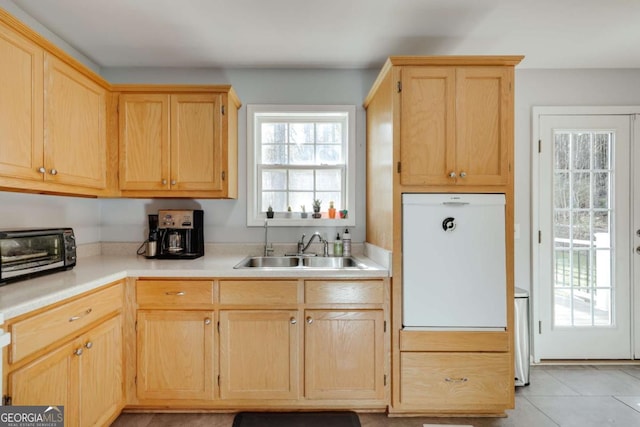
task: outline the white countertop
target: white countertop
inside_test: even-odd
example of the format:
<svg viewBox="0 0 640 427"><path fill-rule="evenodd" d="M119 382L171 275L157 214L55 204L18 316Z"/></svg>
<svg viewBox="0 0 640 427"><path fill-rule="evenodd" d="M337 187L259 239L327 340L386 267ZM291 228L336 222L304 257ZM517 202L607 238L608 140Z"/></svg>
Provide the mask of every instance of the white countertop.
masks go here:
<svg viewBox="0 0 640 427"><path fill-rule="evenodd" d="M203 257L193 260L153 260L133 255L103 255L81 258L72 270L50 274L32 279L9 284L0 287L0 311L6 320L77 295L109 283L128 277L160 277L205 278L275 277L292 278L350 278L389 277L389 271L365 256L354 256L367 267L363 269L346 269L336 270L307 268L277 269L233 269L246 256L242 255L232 255L208 254Z"/></svg>

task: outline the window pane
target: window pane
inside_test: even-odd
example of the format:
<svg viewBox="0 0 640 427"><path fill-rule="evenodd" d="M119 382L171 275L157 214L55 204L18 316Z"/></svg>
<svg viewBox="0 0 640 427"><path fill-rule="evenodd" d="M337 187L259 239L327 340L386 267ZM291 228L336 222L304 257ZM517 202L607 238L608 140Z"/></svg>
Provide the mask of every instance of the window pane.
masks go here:
<svg viewBox="0 0 640 427"><path fill-rule="evenodd" d="M570 239L570 215L569 211L556 211L554 214L554 242L556 247L568 247L568 239Z"/></svg>
<svg viewBox="0 0 640 427"><path fill-rule="evenodd" d="M573 133L574 141L572 151L573 165L573 169L590 169L591 165L590 159L591 149L591 133Z"/></svg>
<svg viewBox="0 0 640 427"><path fill-rule="evenodd" d="M574 241L574 245L581 244L579 243L589 242L591 237L590 234L590 212L574 212L573 216L572 237ZM583 242L575 242L575 240L580 240Z"/></svg>
<svg viewBox="0 0 640 427"><path fill-rule="evenodd" d="M570 206L570 190L569 173L560 172L562 173L554 173L554 207L558 209L568 209Z"/></svg>
<svg viewBox="0 0 640 427"><path fill-rule="evenodd" d="M302 211L301 205L304 205L306 212L313 212L312 206L313 200L313 192L299 192L295 191L289 193L289 198L291 207L293 211L298 212Z"/></svg>
<svg viewBox="0 0 640 427"><path fill-rule="evenodd" d="M314 127L314 123L290 123L290 131L289 142L293 144L297 144L314 143L315 138Z"/></svg>
<svg viewBox="0 0 640 427"><path fill-rule="evenodd" d="M605 209L609 208L610 204L609 196L610 192L609 185L609 172L601 172L599 173L594 173L593 176L594 180L593 195L593 202L594 208L601 208Z"/></svg>
<svg viewBox="0 0 640 427"><path fill-rule="evenodd" d="M342 123L338 122L333 123L318 123L316 127L317 131L317 142L322 143L329 143L342 144Z"/></svg>
<svg viewBox="0 0 640 427"><path fill-rule="evenodd" d="M263 170L262 175L262 182L263 190L286 190L287 186L287 177L286 170Z"/></svg>
<svg viewBox="0 0 640 427"><path fill-rule="evenodd" d="M334 208L338 210L343 209L342 204L340 198L340 192L316 192L316 197L322 201L321 211L327 211L329 207L329 202L332 201L334 202Z"/></svg>
<svg viewBox="0 0 640 427"><path fill-rule="evenodd" d="M611 289L596 289L593 294L594 306L594 324L597 325L607 326L612 324L613 320L611 310Z"/></svg>
<svg viewBox="0 0 640 427"><path fill-rule="evenodd" d="M601 169L606 170L610 169L610 143L612 136L611 132L604 134L596 134L596 138L594 146L594 169Z"/></svg>
<svg viewBox="0 0 640 427"><path fill-rule="evenodd" d="M313 170L289 170L289 188L292 190L306 190L313 191L314 187Z"/></svg>
<svg viewBox="0 0 640 427"><path fill-rule="evenodd" d="M590 173L572 173L573 179L573 208L581 209L585 209L590 207L591 186L590 185Z"/></svg>
<svg viewBox="0 0 640 427"><path fill-rule="evenodd" d="M339 192L341 189L342 175L341 170L331 169L333 170L317 170L316 175L316 189L320 191L335 191Z"/></svg>
<svg viewBox="0 0 640 427"><path fill-rule="evenodd" d="M267 211L268 207L272 206L273 210L277 212L284 212L287 210L286 197L286 192L262 192L262 204L261 211L263 212Z"/></svg>
<svg viewBox="0 0 640 427"><path fill-rule="evenodd" d="M558 133L555 137L555 150L554 154L555 162L555 170L569 170L569 133Z"/></svg>
<svg viewBox="0 0 640 427"><path fill-rule="evenodd" d="M261 128L261 133L262 143L286 143L286 137L287 123L262 123Z"/></svg>
<svg viewBox="0 0 640 427"><path fill-rule="evenodd" d="M342 147L338 145L317 145L316 152L317 162L321 164L334 164L343 162L342 155Z"/></svg>
<svg viewBox="0 0 640 427"><path fill-rule="evenodd" d="M290 145L290 157L289 164L296 165L310 165L315 164L314 153L314 149L313 145Z"/></svg>
<svg viewBox="0 0 640 427"><path fill-rule="evenodd" d="M288 164L286 145L262 145L262 164Z"/></svg>

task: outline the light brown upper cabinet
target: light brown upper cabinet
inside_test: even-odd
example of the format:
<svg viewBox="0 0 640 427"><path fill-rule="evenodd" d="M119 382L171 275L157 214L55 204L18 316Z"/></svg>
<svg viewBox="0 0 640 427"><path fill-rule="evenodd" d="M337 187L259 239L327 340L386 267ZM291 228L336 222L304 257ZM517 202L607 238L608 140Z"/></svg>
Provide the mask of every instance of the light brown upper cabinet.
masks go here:
<svg viewBox="0 0 640 427"><path fill-rule="evenodd" d="M119 153L120 189L124 197L176 197L237 198L237 113L240 103L230 86L209 87L200 92L186 92L190 88L144 87L129 86L117 88L120 92L119 101Z"/></svg>
<svg viewBox="0 0 640 427"><path fill-rule="evenodd" d="M44 155L44 179L53 182L77 186L103 189L106 185L106 90L89 79L64 62L45 52L44 140L45 144Z"/></svg>
<svg viewBox="0 0 640 427"><path fill-rule="evenodd" d="M107 94L106 83L89 71L85 70L74 61L37 36L29 37L0 21L0 55L2 62L0 73L0 188L55 193L65 193L95 196L105 194L107 183ZM0 13L0 20L8 19L6 15Z"/></svg>
<svg viewBox="0 0 640 427"><path fill-rule="evenodd" d="M401 69L401 83L398 87L401 96L399 166L400 184L410 186L451 185L506 185L509 180L510 157L513 129L513 68L500 66L406 66Z"/></svg>
<svg viewBox="0 0 640 427"><path fill-rule="evenodd" d="M43 175L38 171L43 165L43 51L40 47L10 30L0 25L0 56L2 63L0 70L0 175L10 177L33 180L43 180Z"/></svg>

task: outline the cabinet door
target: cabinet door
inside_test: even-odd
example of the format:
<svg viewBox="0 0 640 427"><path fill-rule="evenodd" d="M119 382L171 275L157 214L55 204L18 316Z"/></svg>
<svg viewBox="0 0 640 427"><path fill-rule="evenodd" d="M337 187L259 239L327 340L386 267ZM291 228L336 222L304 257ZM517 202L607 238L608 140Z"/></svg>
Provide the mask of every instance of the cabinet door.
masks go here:
<svg viewBox="0 0 640 427"><path fill-rule="evenodd" d="M170 181L172 190L199 190L222 191L222 153L221 112L221 96L217 94L185 94L171 96L171 177Z"/></svg>
<svg viewBox="0 0 640 427"><path fill-rule="evenodd" d="M169 96L160 94L121 94L119 101L119 168L120 190L169 190Z"/></svg>
<svg viewBox="0 0 640 427"><path fill-rule="evenodd" d="M0 57L2 61L0 72L0 175L18 178L43 181L43 174L37 170L43 166L43 53L42 49L8 29L0 24Z"/></svg>
<svg viewBox="0 0 640 427"><path fill-rule="evenodd" d="M513 142L513 97L512 92L513 70L508 67L462 67L457 69L456 86L457 103L456 118L457 126L456 171L459 176L466 175L458 180L458 184L469 185L503 185L508 183L509 175L510 148Z"/></svg>
<svg viewBox="0 0 640 427"><path fill-rule="evenodd" d="M448 175L454 171L455 153L455 67L402 67L400 159L401 163L400 181L401 185L439 185L454 183Z"/></svg>
<svg viewBox="0 0 640 427"><path fill-rule="evenodd" d="M44 137L45 180L70 185L95 188L105 188L106 184L106 90L70 66L51 55L45 54Z"/></svg>
<svg viewBox="0 0 640 427"><path fill-rule="evenodd" d="M310 399L384 399L384 316L382 310L357 311L309 310L305 314L305 396Z"/></svg>
<svg viewBox="0 0 640 427"><path fill-rule="evenodd" d="M220 376L221 398L226 399L294 399L298 397L298 368L299 340L298 311L245 311L221 311L220 316Z"/></svg>
<svg viewBox="0 0 640 427"><path fill-rule="evenodd" d="M177 400L190 399L213 399L213 368L214 364L213 341L213 311L153 311L139 310L137 321L137 393L139 399L173 399Z"/></svg>
<svg viewBox="0 0 640 427"><path fill-rule="evenodd" d="M80 363L80 426L103 425L113 417L120 409L123 402L123 338L120 315L102 324L83 336L80 343L83 353L78 359Z"/></svg>
<svg viewBox="0 0 640 427"><path fill-rule="evenodd" d="M8 376L8 391L14 405L35 405L64 406L66 425L75 425L72 420L77 420L77 389L75 385L78 377L76 360L77 356L73 354L73 346L68 344L38 359L15 371Z"/></svg>

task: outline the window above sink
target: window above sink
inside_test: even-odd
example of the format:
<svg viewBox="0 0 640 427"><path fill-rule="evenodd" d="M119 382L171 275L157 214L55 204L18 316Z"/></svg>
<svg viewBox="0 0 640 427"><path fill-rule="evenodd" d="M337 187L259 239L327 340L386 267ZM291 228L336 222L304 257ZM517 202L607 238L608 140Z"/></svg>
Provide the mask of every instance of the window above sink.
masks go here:
<svg viewBox="0 0 640 427"><path fill-rule="evenodd" d="M247 226L263 226L269 206L273 208L273 218L269 219L269 225L284 226L342 227L355 225L355 105L257 105L247 106L247 159L248 181ZM313 218L313 200L321 200L321 218ZM330 219L328 213L331 201L335 210L335 217ZM341 211L346 211L346 217L341 219ZM304 204L306 215L301 211Z"/></svg>

